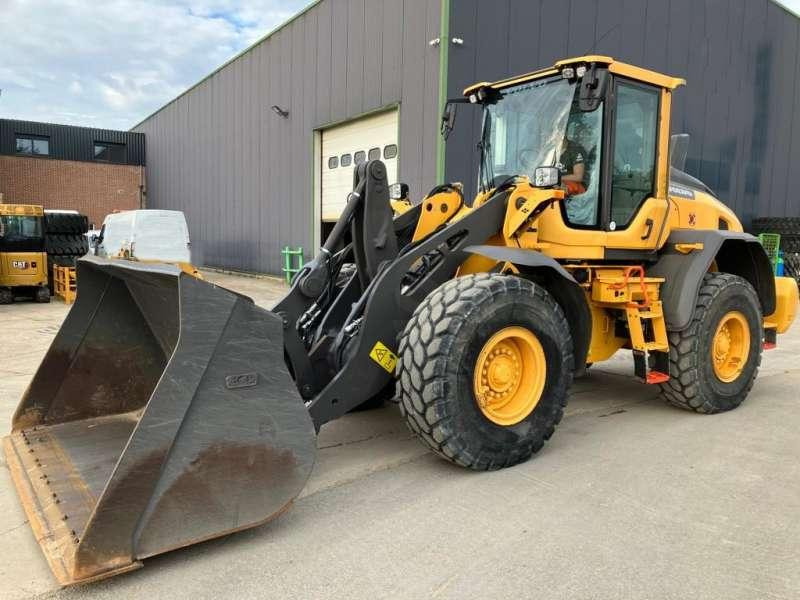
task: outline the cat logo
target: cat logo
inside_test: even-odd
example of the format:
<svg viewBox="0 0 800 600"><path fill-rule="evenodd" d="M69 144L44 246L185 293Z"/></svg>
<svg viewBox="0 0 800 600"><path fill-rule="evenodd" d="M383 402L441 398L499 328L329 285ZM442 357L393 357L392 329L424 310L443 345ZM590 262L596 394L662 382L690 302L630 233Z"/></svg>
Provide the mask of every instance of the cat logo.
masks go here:
<svg viewBox="0 0 800 600"><path fill-rule="evenodd" d="M12 268L23 270L27 269L29 264L25 261L20 261L14 260L16 261L12 261Z"/></svg>

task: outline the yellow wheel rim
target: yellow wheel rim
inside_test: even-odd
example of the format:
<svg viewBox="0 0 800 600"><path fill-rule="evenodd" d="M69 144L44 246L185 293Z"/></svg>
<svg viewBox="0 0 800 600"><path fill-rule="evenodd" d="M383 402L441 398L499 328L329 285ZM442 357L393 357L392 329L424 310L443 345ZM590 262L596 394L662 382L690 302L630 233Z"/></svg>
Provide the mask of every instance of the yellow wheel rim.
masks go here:
<svg viewBox="0 0 800 600"><path fill-rule="evenodd" d="M730 311L720 320L713 338L711 348L711 357L715 374L720 381L727 383L736 380L742 372L749 356L750 342L750 332L748 323L744 315L738 311Z"/></svg>
<svg viewBox="0 0 800 600"><path fill-rule="evenodd" d="M546 375L546 361L544 351L537 337L528 329L518 326L503 328L495 334L485 343L476 361L473 379L474 394L479 408L485 417L496 424L505 426L514 425L529 416L539 402L544 387Z"/></svg>

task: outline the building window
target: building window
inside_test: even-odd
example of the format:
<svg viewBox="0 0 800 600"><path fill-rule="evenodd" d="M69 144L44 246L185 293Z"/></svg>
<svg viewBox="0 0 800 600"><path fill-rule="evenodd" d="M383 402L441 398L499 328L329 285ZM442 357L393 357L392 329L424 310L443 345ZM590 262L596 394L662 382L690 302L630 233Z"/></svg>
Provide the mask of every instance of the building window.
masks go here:
<svg viewBox="0 0 800 600"><path fill-rule="evenodd" d="M126 148L125 144L121 144L105 142L94 142L94 160L103 162L122 163L126 163Z"/></svg>
<svg viewBox="0 0 800 600"><path fill-rule="evenodd" d="M368 155L369 160L374 160L379 159L381 155L381 151L380 148L376 147L371 149L370 148Z"/></svg>
<svg viewBox="0 0 800 600"><path fill-rule="evenodd" d="M43 156L49 155L49 138L44 136L34 136L21 134L17 134L16 139L16 153L21 154Z"/></svg>
<svg viewBox="0 0 800 600"><path fill-rule="evenodd" d="M328 168L331 169L335 169L337 168L339 163L338 158L337 156L333 156L329 158L328 163Z"/></svg>
<svg viewBox="0 0 800 600"><path fill-rule="evenodd" d="M354 154L354 161L356 165L358 165L364 162L365 162L366 157L366 153L363 151L359 151Z"/></svg>
<svg viewBox="0 0 800 600"><path fill-rule="evenodd" d="M340 165L343 167L349 167L352 161L352 158L350 154L345 154L340 157Z"/></svg>
<svg viewBox="0 0 800 600"><path fill-rule="evenodd" d="M384 159L392 159L396 157L398 153L398 149L396 144L392 144L384 147L383 151L383 155Z"/></svg>

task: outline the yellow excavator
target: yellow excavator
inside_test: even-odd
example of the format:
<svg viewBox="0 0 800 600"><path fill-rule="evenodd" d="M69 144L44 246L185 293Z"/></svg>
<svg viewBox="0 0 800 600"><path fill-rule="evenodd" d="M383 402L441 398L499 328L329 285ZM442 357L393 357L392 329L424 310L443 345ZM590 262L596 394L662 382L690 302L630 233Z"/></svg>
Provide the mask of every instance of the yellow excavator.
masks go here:
<svg viewBox="0 0 800 600"><path fill-rule="evenodd" d="M48 265L43 228L44 211L41 206L21 204L0 203L0 304L11 304L17 296L30 296L37 302L45 303L50 301L50 294L48 286Z"/></svg>
<svg viewBox="0 0 800 600"><path fill-rule="evenodd" d="M384 165L378 160L358 165L346 208L315 259L298 273L288 294L269 312L248 298L200 280L174 266L85 258L78 262L79 296L18 407L3 450L31 525L56 577L63 585L105 577L136 568L149 556L262 523L283 512L304 485L314 463L318 428L362 404L393 394L409 427L432 451L450 461L479 471L508 467L528 459L550 438L562 417L574 376L623 349L632 352L635 376L659 388L668 403L702 414L737 408L752 388L762 355L794 321L799 293L794 279L775 277L765 250L705 185L680 170L681 137L670 139L671 94L684 81L600 56L583 56L520 77L476 84L447 104L441 125L445 135L454 127L456 110L462 103L482 112L479 193L468 203L459 184L439 185L415 205L390 192Z"/></svg>

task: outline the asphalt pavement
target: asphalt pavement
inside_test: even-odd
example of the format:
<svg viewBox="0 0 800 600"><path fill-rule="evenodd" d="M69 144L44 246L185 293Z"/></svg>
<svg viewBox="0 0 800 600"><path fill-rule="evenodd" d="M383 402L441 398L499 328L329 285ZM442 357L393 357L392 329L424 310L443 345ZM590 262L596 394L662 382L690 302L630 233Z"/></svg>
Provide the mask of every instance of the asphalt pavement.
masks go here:
<svg viewBox="0 0 800 600"><path fill-rule="evenodd" d="M747 401L734 412L710 416L697 415L664 405L654 387L638 383L632 376L632 360L624 353L591 369L590 374L574 383L565 417L550 442L528 463L493 473L471 473L436 458L409 434L394 404L379 410L351 414L324 427L318 439L319 456L309 483L290 511L267 525L145 560L141 570L92 584L59 590L20 508L4 459L0 466L0 598L346 598L517 598L792 599L800 597L800 363L800 326L796 326L764 357L761 373ZM12 412L68 309L56 301L50 305L20 304L0 306L3 358L0 368L0 422L8 431ZM207 273L207 279L249 295L268 307L286 290L279 280Z"/></svg>

